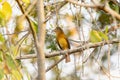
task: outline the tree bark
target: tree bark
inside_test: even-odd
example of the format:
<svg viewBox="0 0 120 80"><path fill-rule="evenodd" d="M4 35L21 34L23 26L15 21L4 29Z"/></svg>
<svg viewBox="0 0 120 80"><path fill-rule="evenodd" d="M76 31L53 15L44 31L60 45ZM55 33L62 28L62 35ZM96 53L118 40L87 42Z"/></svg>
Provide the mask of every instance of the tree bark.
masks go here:
<svg viewBox="0 0 120 80"><path fill-rule="evenodd" d="M38 21L38 35L37 33L38 39L38 44L35 45L39 46L37 48L37 57L38 71L38 80L46 80L45 77L45 58L44 49L45 35L45 29L46 31L45 27L46 29L44 21L45 20L44 13L44 9L43 0L38 0L37 3L37 7Z"/></svg>

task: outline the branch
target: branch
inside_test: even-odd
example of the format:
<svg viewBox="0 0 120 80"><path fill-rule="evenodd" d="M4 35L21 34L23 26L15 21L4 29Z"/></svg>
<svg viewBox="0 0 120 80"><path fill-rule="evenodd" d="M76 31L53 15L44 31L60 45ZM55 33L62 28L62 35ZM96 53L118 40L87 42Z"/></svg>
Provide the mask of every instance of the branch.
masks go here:
<svg viewBox="0 0 120 80"><path fill-rule="evenodd" d="M108 33L110 33L114 31L115 31L120 28L120 22L119 24L112 26L108 29ZM105 32L105 31L106 30L102 31Z"/></svg>
<svg viewBox="0 0 120 80"><path fill-rule="evenodd" d="M38 0L37 3L37 7L38 21L38 32L37 36L38 38L38 42L35 42L37 53L37 60L38 74L38 79L36 80L46 80L45 73L45 60L44 47L45 39L46 27L46 23L44 23L45 19L44 12L44 4L43 6L44 0Z"/></svg>
<svg viewBox="0 0 120 80"><path fill-rule="evenodd" d="M30 26L30 29L32 33L32 35L35 41L36 41L36 38L33 27L32 26L31 22L28 16L29 15L25 15L25 17L27 20ZM15 1L17 2L20 9L23 14L25 14L25 11L20 3L20 1L18 0Z"/></svg>
<svg viewBox="0 0 120 80"><path fill-rule="evenodd" d="M37 52L37 57L38 71L38 80L45 80L45 57L43 49L44 45L45 37L45 23L43 23L45 19L44 16L44 9L43 0L38 0L37 3L38 3L37 6L38 20L38 36L36 36L36 35L33 28L30 20L28 16L26 14L25 17L30 25L30 29L32 33L33 38L34 38L36 50ZM21 5L19 1L20 0L16 0L23 14L25 14L25 11Z"/></svg>
<svg viewBox="0 0 120 80"><path fill-rule="evenodd" d="M94 48L102 46L109 44L119 43L120 41L120 40L116 39L111 40L105 41L104 41L92 44L88 43L90 44L84 45L83 46L73 49L61 51L58 51L50 53L49 53L44 57L48 58L57 56L62 55L64 55L63 57L52 65L46 69L46 73L47 72L53 68L63 60L65 59L65 54L65 53L69 53L69 55L75 53L75 52L79 52L90 48ZM23 59L36 58L36 54L31 54L33 55L28 55L24 56L26 55L19 57L15 58L18 59Z"/></svg>
<svg viewBox="0 0 120 80"><path fill-rule="evenodd" d="M25 16L29 14L32 10L35 5L36 5L37 1L38 0L34 0L29 7L28 7L23 16Z"/></svg>
<svg viewBox="0 0 120 80"><path fill-rule="evenodd" d="M56 12L57 11L51 11L49 15L47 16L46 17L45 21L43 22L46 22L51 19ZM62 3L62 4L57 6L56 10L59 11L63 6L67 4L67 2L65 1L63 2Z"/></svg>
<svg viewBox="0 0 120 80"><path fill-rule="evenodd" d="M77 1L69 0L65 0L73 4L83 7L93 8L97 8L102 10L110 14L120 20L120 15L109 7L109 5L97 4L96 2L93 6L93 4L89 4L79 3Z"/></svg>
<svg viewBox="0 0 120 80"><path fill-rule="evenodd" d="M90 8L94 8L103 7L105 5L97 4L98 5L91 4L79 3L77 1L73 0L64 0L68 2L69 2L78 6Z"/></svg>
<svg viewBox="0 0 120 80"><path fill-rule="evenodd" d="M62 55L65 55L65 53L74 54L75 52L79 52L90 48L94 48L102 46L109 44L119 43L120 41L119 39L112 39L114 40L103 41L95 43L89 43L79 47L73 49L65 50L58 51L47 53L46 53L45 57L48 58ZM25 59L36 58L36 54L31 54L29 55L25 55L15 58L18 59Z"/></svg>
<svg viewBox="0 0 120 80"><path fill-rule="evenodd" d="M104 11L110 14L120 20L120 15L109 7L110 6L105 6L103 9Z"/></svg>
<svg viewBox="0 0 120 80"><path fill-rule="evenodd" d="M47 72L53 68L63 60L64 60L66 56L64 55L61 59L57 61L52 65L46 69L46 73Z"/></svg>

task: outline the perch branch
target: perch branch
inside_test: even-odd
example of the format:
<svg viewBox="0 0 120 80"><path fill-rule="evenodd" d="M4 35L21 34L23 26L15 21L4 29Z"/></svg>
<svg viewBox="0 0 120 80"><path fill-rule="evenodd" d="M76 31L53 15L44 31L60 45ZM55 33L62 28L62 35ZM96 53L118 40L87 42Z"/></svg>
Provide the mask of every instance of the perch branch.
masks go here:
<svg viewBox="0 0 120 80"><path fill-rule="evenodd" d="M95 43L89 43L76 48L67 50L56 51L48 53L46 53L45 57L48 58L62 55L65 55L65 53L74 54L75 52L79 52L90 48L94 48L102 46L109 44L119 43L120 41L119 39L112 39L114 40L103 41ZM22 56L15 58L18 59L25 59L36 58L36 54L31 54L27 55L20 55Z"/></svg>

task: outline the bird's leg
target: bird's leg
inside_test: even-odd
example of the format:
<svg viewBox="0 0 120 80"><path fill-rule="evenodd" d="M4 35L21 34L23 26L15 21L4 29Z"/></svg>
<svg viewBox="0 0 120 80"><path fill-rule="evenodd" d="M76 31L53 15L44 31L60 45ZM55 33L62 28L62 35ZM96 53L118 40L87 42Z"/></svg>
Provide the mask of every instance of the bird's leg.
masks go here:
<svg viewBox="0 0 120 80"><path fill-rule="evenodd" d="M66 63L70 62L70 56L67 52L65 55L66 57L65 61Z"/></svg>

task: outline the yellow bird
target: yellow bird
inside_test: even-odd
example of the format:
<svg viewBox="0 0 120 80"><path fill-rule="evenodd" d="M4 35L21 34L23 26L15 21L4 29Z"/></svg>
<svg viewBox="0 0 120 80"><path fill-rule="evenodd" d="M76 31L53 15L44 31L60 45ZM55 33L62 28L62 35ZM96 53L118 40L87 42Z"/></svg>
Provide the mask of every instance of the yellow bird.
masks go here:
<svg viewBox="0 0 120 80"><path fill-rule="evenodd" d="M68 40L62 29L59 27L55 27L57 28L53 31L56 33L56 39L58 44L60 48L60 49L65 50L70 49L70 45ZM70 56L67 52L66 54L66 62L65 60L66 64L68 62L70 62Z"/></svg>

